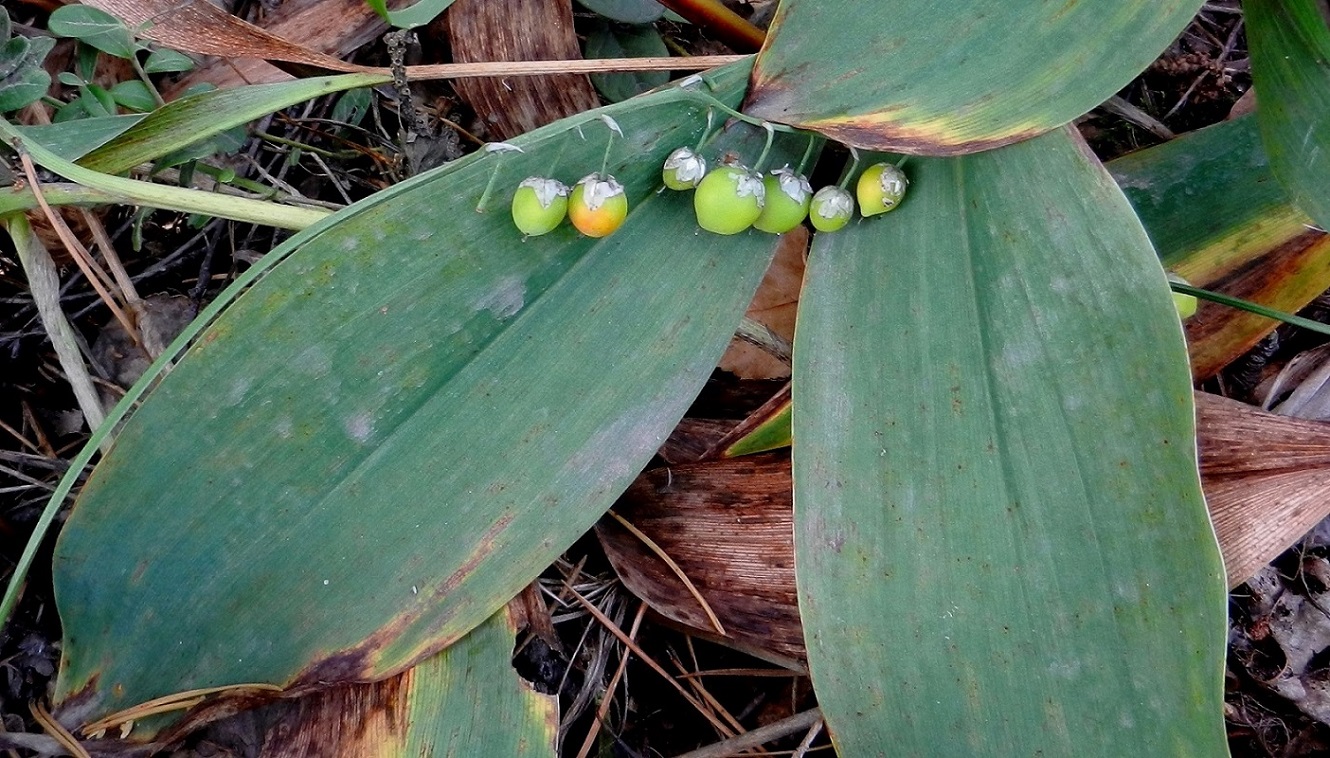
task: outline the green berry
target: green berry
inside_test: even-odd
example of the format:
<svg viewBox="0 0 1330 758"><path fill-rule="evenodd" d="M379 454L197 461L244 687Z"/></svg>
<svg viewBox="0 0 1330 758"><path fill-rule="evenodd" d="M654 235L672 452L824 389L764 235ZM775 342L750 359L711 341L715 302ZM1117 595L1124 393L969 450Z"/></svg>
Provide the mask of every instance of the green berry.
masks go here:
<svg viewBox="0 0 1330 758"><path fill-rule="evenodd" d="M568 214L571 222L583 235L595 238L607 236L621 226L628 212L628 204L623 186L611 176L595 173L585 177L576 184L572 191L568 206Z"/></svg>
<svg viewBox="0 0 1330 758"><path fill-rule="evenodd" d="M1198 309L1198 300L1194 295L1177 292L1172 292L1173 301L1177 312L1181 320L1186 320L1195 314ZM1185 284L1190 284L1185 279L1178 275L1168 271L1167 277L1170 282Z"/></svg>
<svg viewBox="0 0 1330 758"><path fill-rule="evenodd" d="M706 173L706 160L689 147L680 147L673 151L665 161L662 171L662 180L666 187L673 190L687 190L695 188L702 180Z"/></svg>
<svg viewBox="0 0 1330 758"><path fill-rule="evenodd" d="M861 174L856 185L856 193L861 213L865 218L892 210L902 201L908 187L908 180L902 170L889 163L879 163L870 167Z"/></svg>
<svg viewBox="0 0 1330 758"><path fill-rule="evenodd" d="M566 185L554 179L535 177L529 177L521 182L513 198L511 211L514 223L523 234L529 236L537 236L542 235L554 229L563 221L567 212L569 191Z"/></svg>
<svg viewBox="0 0 1330 758"><path fill-rule="evenodd" d="M713 233L727 235L739 233L750 227L762 212L765 195L765 187L761 176L740 166L722 166L707 174L698 185L694 197L694 206L698 224L704 229Z"/></svg>
<svg viewBox="0 0 1330 758"><path fill-rule="evenodd" d="M809 217L814 228L819 231L828 232L836 231L845 226L853 215L854 200L846 190L835 186L828 186L819 189L812 199L810 207Z"/></svg>
<svg viewBox="0 0 1330 758"><path fill-rule="evenodd" d="M779 234L787 232L801 224L808 214L813 190L807 179L787 166L773 171L764 178L765 196L765 203L760 215L753 224L754 228L765 232Z"/></svg>

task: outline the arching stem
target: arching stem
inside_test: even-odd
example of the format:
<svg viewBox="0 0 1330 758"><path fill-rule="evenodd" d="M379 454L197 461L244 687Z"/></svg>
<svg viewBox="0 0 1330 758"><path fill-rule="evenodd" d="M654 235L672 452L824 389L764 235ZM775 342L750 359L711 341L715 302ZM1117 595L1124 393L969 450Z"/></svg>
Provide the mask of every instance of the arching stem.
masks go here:
<svg viewBox="0 0 1330 758"><path fill-rule="evenodd" d="M764 148L754 166L754 172L760 175L763 171L773 143L775 131L772 124L768 122L762 122L767 134Z"/></svg>
<svg viewBox="0 0 1330 758"><path fill-rule="evenodd" d="M809 142L801 158L797 168L796 173L804 176L807 165L813 154L815 145L817 144L817 134L810 133L809 138Z"/></svg>
<svg viewBox="0 0 1330 758"><path fill-rule="evenodd" d="M847 146L852 156L852 161L847 172L842 177L837 186L841 189L845 190L850 180L857 172L861 159L861 157L857 149L852 146Z"/></svg>

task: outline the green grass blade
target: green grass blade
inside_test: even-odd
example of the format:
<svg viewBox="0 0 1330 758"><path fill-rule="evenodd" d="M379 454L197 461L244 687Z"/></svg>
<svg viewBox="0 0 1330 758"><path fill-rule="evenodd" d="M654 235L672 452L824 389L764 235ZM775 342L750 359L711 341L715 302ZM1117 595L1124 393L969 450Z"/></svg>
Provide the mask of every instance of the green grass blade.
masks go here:
<svg viewBox="0 0 1330 758"><path fill-rule="evenodd" d="M122 133L144 118L140 113L83 119L42 125L31 125L15 126L16 131L26 139L37 142L65 160L74 161Z"/></svg>
<svg viewBox="0 0 1330 758"><path fill-rule="evenodd" d="M796 339L794 374L794 458L797 579L813 684L841 755L891 754L940 756L1099 755L1217 756L1226 752L1222 705L1226 596L1221 561L1201 495L1195 452L1192 399L1181 332L1159 264L1123 196L1082 144L1062 131L1014 146L963 158L911 160L912 194L898 211L814 239Z"/></svg>
<svg viewBox="0 0 1330 758"><path fill-rule="evenodd" d="M180 98L154 111L122 134L77 161L83 167L104 173L117 174L169 154L234 127L242 125L292 105L324 95L391 81L389 76L371 74L347 74L335 76L316 77L272 84L254 85L205 92Z"/></svg>

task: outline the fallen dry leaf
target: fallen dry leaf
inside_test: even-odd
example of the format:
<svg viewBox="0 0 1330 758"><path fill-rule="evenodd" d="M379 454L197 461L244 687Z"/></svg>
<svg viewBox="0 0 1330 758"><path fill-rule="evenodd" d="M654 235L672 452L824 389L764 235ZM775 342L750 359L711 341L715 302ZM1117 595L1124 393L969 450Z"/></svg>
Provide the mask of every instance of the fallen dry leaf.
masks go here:
<svg viewBox="0 0 1330 758"><path fill-rule="evenodd" d="M747 317L764 325L788 342L793 340L799 294L801 289L810 234L805 226L801 226L783 235L772 263L765 275L746 314ZM774 379L790 377L790 366L767 352L743 340L736 339L731 342L718 367L744 379Z"/></svg>

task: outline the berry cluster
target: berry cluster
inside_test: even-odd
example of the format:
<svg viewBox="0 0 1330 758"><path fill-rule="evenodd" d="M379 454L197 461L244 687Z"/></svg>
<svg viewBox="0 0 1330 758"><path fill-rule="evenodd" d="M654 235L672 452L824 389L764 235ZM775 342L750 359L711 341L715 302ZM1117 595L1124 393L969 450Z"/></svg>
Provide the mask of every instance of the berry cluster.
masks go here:
<svg viewBox="0 0 1330 758"><path fill-rule="evenodd" d="M627 215L628 205L624 187L611 174L593 173L576 183L572 190L555 178L529 177L521 182L514 196L511 210L514 223L525 236L539 236L553 230L567 217L583 235L598 238L610 234L620 226Z"/></svg>
<svg viewBox="0 0 1330 758"><path fill-rule="evenodd" d="M723 165L707 173L705 159L688 147L675 149L665 162L662 175L665 186L675 190L695 189L694 207L699 227L717 234L735 234L752 227L764 232L779 234L792 230L807 218L818 231L829 232L842 228L853 216L854 200L844 186L826 186L814 193L807 178L787 165L763 175L739 165ZM878 163L860 174L856 189L861 215L868 217L894 209L902 200L909 183L901 169L889 163Z"/></svg>
<svg viewBox="0 0 1330 758"><path fill-rule="evenodd" d="M844 227L853 216L855 199L845 188L849 174L840 186L826 186L814 193L807 178L787 165L765 175L737 164L724 164L708 172L706 160L694 148L680 147L671 153L662 167L662 183L671 190L694 190L694 209L699 227L710 232L725 235L737 234L751 227L767 233L784 234L809 219L816 230L828 233ZM597 172L584 177L571 189L556 179L530 176L519 184L512 201L512 218L519 231L528 236L539 236L555 229L566 216L577 230L588 237L603 237L618 229L629 209L623 186L607 173ZM861 173L855 186L859 210L865 218L897 208L910 184L902 169L889 163L877 163Z"/></svg>

